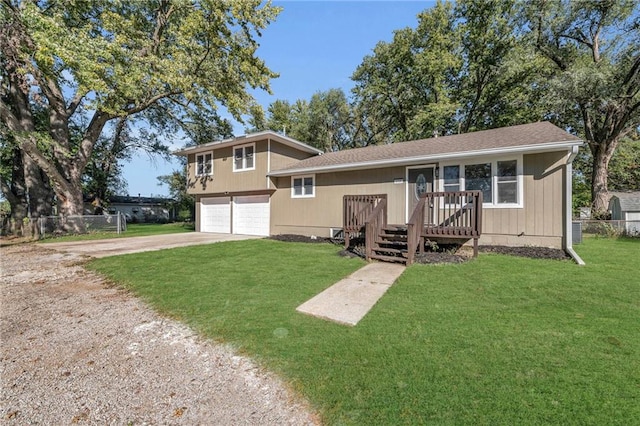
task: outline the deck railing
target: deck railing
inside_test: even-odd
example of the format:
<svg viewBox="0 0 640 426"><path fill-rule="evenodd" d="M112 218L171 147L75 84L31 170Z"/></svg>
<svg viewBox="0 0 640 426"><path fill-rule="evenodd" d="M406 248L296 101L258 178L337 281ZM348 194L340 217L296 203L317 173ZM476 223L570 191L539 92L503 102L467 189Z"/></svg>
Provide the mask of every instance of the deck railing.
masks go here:
<svg viewBox="0 0 640 426"><path fill-rule="evenodd" d="M374 249L378 247L376 242L379 236L387 225L387 199L382 197L378 202L365 221L365 233L366 237L365 242L365 251L366 259L370 260Z"/></svg>
<svg viewBox="0 0 640 426"><path fill-rule="evenodd" d="M373 211L375 207L379 205L384 199L385 203L384 213L386 221L386 194L371 194L369 195L345 195L343 198L343 229L345 241L345 247L349 247L350 239L361 236L364 231L366 221Z"/></svg>
<svg viewBox="0 0 640 426"><path fill-rule="evenodd" d="M483 200L481 191L458 191L454 192L429 192L422 195L407 225L408 263L412 263L415 254L418 249L422 250L424 239L430 237L474 239L474 255L477 255L477 243L481 234L482 216L482 204Z"/></svg>

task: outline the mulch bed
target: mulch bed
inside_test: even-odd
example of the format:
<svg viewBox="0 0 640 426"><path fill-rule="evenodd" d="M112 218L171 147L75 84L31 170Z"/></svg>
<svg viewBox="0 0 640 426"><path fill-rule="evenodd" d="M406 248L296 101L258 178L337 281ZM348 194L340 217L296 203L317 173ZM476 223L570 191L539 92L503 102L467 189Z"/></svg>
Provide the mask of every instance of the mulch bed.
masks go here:
<svg viewBox="0 0 640 426"><path fill-rule="evenodd" d="M563 250L543 247L526 246L522 247L496 246L479 246L479 252L486 253L493 253L538 259L566 260L570 258ZM428 251L422 254L417 254L415 258L415 263L428 264L451 263L457 264L465 262L472 258L472 251L467 249L459 250L449 246L443 247L438 251ZM306 236L291 234L285 234L281 235L275 235L267 238L279 241L290 242L319 243L326 243L343 244L335 239L319 237L313 238ZM357 242L349 248L339 252L339 256L350 257L364 257L364 241Z"/></svg>
<svg viewBox="0 0 640 426"><path fill-rule="evenodd" d="M478 251L485 253L494 253L539 259L566 260L570 258L564 250L551 248L527 246L521 247L497 246L480 246Z"/></svg>
<svg viewBox="0 0 640 426"><path fill-rule="evenodd" d="M291 234L282 234L280 235L274 235L267 238L269 239L287 242L292 242L315 243L331 243L335 241L329 238L319 237L313 238L306 236Z"/></svg>

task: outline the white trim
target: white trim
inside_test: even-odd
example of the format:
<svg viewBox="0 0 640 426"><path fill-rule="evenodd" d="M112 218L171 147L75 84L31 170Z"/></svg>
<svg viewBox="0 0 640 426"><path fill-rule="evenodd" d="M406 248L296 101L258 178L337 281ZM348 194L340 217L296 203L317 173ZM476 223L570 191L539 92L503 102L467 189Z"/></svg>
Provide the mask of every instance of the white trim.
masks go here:
<svg viewBox="0 0 640 426"><path fill-rule="evenodd" d="M268 174L271 170L271 140L269 137L267 140L267 166L266 185L267 189L271 189L271 180Z"/></svg>
<svg viewBox="0 0 640 426"><path fill-rule="evenodd" d="M263 140L268 137L286 145L311 154L322 155L323 151L289 137L270 131L264 131L246 135L242 135L237 137L216 141L179 150L173 152L174 155L186 155L203 151L241 144Z"/></svg>
<svg viewBox="0 0 640 426"><path fill-rule="evenodd" d="M435 190L437 184L436 179L436 169L439 167L434 163L429 163L429 164L410 166L405 166L405 222L409 221L411 212L409 210L409 170L412 169L428 168L432 168L432 175L433 189Z"/></svg>
<svg viewBox="0 0 640 426"><path fill-rule="evenodd" d="M242 172L254 170L256 169L256 146L255 142L247 144L234 146L232 149L232 156L233 172ZM236 168L236 162L235 151L242 148L242 160L243 168ZM252 147L253 151L252 155L253 163L252 167L246 167L246 159L247 161L246 148Z"/></svg>
<svg viewBox="0 0 640 426"><path fill-rule="evenodd" d="M525 153L529 154L556 151L560 151L584 145L582 141L565 141L545 144L528 145L515 147L500 148L439 154L435 154L419 156L369 161L363 162L292 169L278 170L269 173L270 176L289 176L295 174L314 173L336 171L365 169L380 168L401 165L399 166L416 165L426 162L430 162L475 157L473 156L495 155Z"/></svg>
<svg viewBox="0 0 640 426"><path fill-rule="evenodd" d="M566 172L565 177L565 226L564 239L565 251L570 255L579 266L584 266L585 262L581 258L574 250L572 246L573 233L572 220L572 174L572 164L578 152L578 147L572 147L568 154L567 161L565 168Z"/></svg>
<svg viewBox="0 0 640 426"><path fill-rule="evenodd" d="M291 176L291 198L314 198L315 196L316 177L315 174L311 174L307 175L301 175ZM304 194L304 179L311 178L312 180L312 194ZM294 182L297 178L302 180L302 188L303 194L299 195L295 194Z"/></svg>
<svg viewBox="0 0 640 426"><path fill-rule="evenodd" d="M197 153L195 156L195 177L209 176L213 176L214 172L214 158L213 151L203 151L205 152ZM198 157L206 157L206 155L211 155L211 169L209 173L198 174Z"/></svg>
<svg viewBox="0 0 640 426"><path fill-rule="evenodd" d="M459 179L460 191L466 190L465 180L466 174L465 166L470 165L487 163L491 163L491 178L492 202L483 202L483 208L493 209L506 208L524 208L524 187L523 164L523 154L513 155L470 158L465 161L455 161L441 162L439 165L439 177L437 181L437 186L439 191L444 191L444 167L449 166L461 166ZM516 160L517 203L498 203L498 194L497 163L504 161L511 161Z"/></svg>

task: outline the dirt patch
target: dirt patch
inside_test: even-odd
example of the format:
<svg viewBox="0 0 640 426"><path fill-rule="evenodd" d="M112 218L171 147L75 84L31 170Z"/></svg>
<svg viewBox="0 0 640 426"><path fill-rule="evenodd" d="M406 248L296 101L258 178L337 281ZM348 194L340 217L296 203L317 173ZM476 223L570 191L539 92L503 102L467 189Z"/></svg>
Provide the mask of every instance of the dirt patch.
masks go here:
<svg viewBox="0 0 640 426"><path fill-rule="evenodd" d="M237 355L232 348L201 339L186 326L161 316L122 289L108 285L101 277L82 268L84 257L72 254L55 252L32 243L0 248L1 273L0 278L0 417L3 424L259 424L281 425L316 424L318 418L279 379L247 358Z"/></svg>

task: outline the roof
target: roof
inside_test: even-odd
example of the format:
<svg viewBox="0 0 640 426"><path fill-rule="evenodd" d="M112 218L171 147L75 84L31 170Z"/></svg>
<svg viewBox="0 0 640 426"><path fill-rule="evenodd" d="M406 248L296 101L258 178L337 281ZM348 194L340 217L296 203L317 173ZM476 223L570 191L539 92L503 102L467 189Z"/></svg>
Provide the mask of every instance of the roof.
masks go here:
<svg viewBox="0 0 640 426"><path fill-rule="evenodd" d="M328 153L306 159L270 173L269 176L285 176L302 173L344 170L350 169L382 167L396 165L416 164L426 161L514 152L536 152L568 149L572 147L582 145L582 141L577 137L548 122L534 123L448 136L384 145L372 146Z"/></svg>
<svg viewBox="0 0 640 426"><path fill-rule="evenodd" d="M633 212L640 211L640 191L634 192L610 192L612 201L614 197L619 200L621 211L631 211Z"/></svg>
<svg viewBox="0 0 640 426"><path fill-rule="evenodd" d="M304 143L269 130L260 132L243 135L231 138L199 145L182 149L174 152L175 155L181 155L185 156L190 154L208 151L219 148L236 145L254 142L266 139L272 139L284 144L305 152L318 155L323 153L323 151Z"/></svg>

